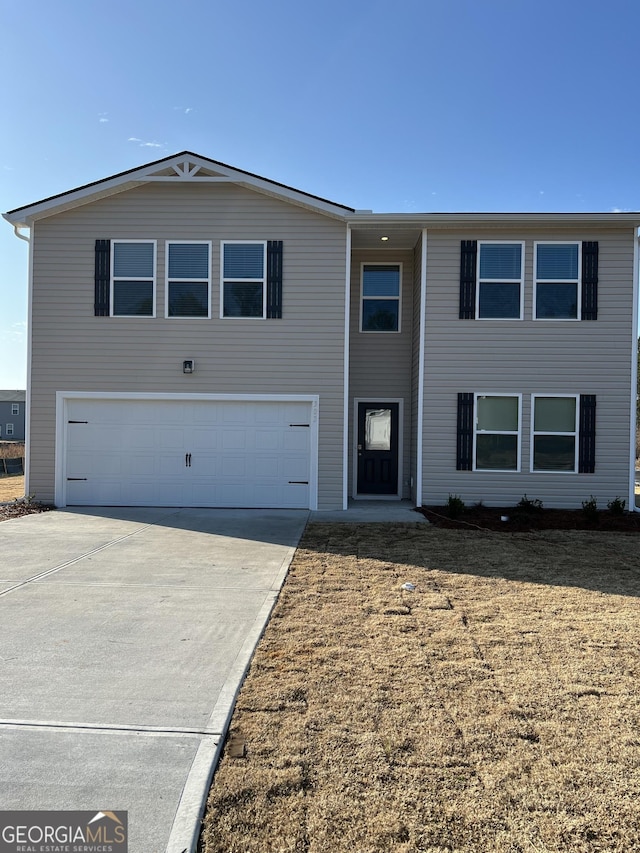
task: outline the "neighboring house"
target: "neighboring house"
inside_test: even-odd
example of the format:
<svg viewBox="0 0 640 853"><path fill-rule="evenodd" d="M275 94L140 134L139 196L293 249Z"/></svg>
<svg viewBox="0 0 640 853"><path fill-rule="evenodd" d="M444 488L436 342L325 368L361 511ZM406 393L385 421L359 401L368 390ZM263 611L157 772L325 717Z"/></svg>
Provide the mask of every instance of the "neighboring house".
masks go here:
<svg viewBox="0 0 640 853"><path fill-rule="evenodd" d="M17 231L30 228L30 331L28 493L58 504L341 508L349 498L407 498L418 504L445 503L450 494L489 505L513 505L525 494L551 507L578 507L593 494L602 504L618 495L633 503L637 304L637 213L529 214L525 213L385 214L357 211L186 151L4 214Z"/></svg>
<svg viewBox="0 0 640 853"><path fill-rule="evenodd" d="M5 441L25 441L25 410L26 392L18 390L14 391L10 390L0 390L0 440Z"/></svg>

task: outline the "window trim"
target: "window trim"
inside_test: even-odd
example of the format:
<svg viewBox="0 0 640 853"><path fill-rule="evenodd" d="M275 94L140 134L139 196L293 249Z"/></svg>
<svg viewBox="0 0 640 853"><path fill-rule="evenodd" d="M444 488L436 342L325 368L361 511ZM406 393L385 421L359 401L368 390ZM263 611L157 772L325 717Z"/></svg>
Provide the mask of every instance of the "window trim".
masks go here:
<svg viewBox="0 0 640 853"><path fill-rule="evenodd" d="M521 473L522 435L522 393L502 392L474 392L473 425L472 464L471 471L486 474L514 474ZM477 467L477 436L490 434L501 435L517 435L517 448L516 469L489 469ZM482 397L515 397L518 401L518 431L477 430L478 410L478 399Z"/></svg>
<svg viewBox="0 0 640 853"><path fill-rule="evenodd" d="M14 424L12 423L6 423L5 435L9 436L13 436L14 434Z"/></svg>
<svg viewBox="0 0 640 853"><path fill-rule="evenodd" d="M578 240L539 240L534 242L533 247L534 254L533 259L533 296L532 319L535 321L550 322L574 322L581 321L582 317L582 241ZM556 282L544 280L538 280L537 270L538 262L537 249L539 245L575 245L578 249L578 275L577 279L570 279L560 280ZM577 308L575 318L546 318L537 316L537 288L539 283L575 284L577 300L576 302Z"/></svg>
<svg viewBox="0 0 640 853"><path fill-rule="evenodd" d="M267 251L268 241L260 239L244 239L240 240L220 240L220 304L219 313L220 319L227 320L234 320L255 321L267 319L267 288L268 266L268 253ZM228 316L224 314L224 292L225 282L232 283L242 283L250 281L253 283L259 283L260 279L234 278L225 279L224 274L224 260L225 246L230 244L239 245L263 245L263 269L262 286L263 304L261 316Z"/></svg>
<svg viewBox="0 0 640 853"><path fill-rule="evenodd" d="M378 262L374 260L369 260L360 263L360 294L359 317L359 332L365 334L400 334L402 330L402 298L403 276L403 262L399 261L395 262L388 261ZM398 328L395 330L367 330L363 329L363 307L365 298L369 300L397 299L398 303ZM364 296L364 270L365 266L381 266L394 267L398 268L399 276L399 289L398 296L374 297Z"/></svg>
<svg viewBox="0 0 640 853"><path fill-rule="evenodd" d="M477 240L476 272L475 305L475 320L498 322L524 320L524 289L525 267L525 240ZM480 292L482 283L494 284L515 284L519 281L515 279L508 280L503 278L497 279L481 278L480 273L481 254L483 245L521 245L521 256L519 286L519 315L515 317L480 317Z"/></svg>
<svg viewBox="0 0 640 853"><path fill-rule="evenodd" d="M109 317L136 319L152 319L156 317L157 303L157 240L153 239L114 238L110 240L110 282L109 305ZM124 314L114 314L115 285L116 281L138 281L145 282L149 281L149 277L121 276L116 277L114 273L114 262L115 248L116 244L125 244L151 244L153 247L153 272L151 280L152 284L153 304L151 314L136 314L132 315Z"/></svg>
<svg viewBox="0 0 640 853"><path fill-rule="evenodd" d="M570 475L579 473L580 414L581 404L580 394L542 393L531 393L530 434L530 473L535 474ZM574 436L574 467L572 471L562 470L543 470L534 468L534 461L535 439L536 435L569 436ZM575 432L563 432L535 431L535 402L537 398L575 399Z"/></svg>
<svg viewBox="0 0 640 853"><path fill-rule="evenodd" d="M19 403L12 403L12 408L11 412L12 416L14 415L18 415L20 414L19 409Z"/></svg>
<svg viewBox="0 0 640 853"><path fill-rule="evenodd" d="M200 321L212 318L212 240L186 239L169 239L165 241L165 273L164 277L165 293L164 300L165 304L164 309L164 314L165 318L174 321L195 320ZM169 267L169 247L172 245L208 245L208 279L198 278L187 279L196 283L207 283L207 312L206 316L169 315L169 292L170 288ZM173 281L181 281L181 279L173 279Z"/></svg>

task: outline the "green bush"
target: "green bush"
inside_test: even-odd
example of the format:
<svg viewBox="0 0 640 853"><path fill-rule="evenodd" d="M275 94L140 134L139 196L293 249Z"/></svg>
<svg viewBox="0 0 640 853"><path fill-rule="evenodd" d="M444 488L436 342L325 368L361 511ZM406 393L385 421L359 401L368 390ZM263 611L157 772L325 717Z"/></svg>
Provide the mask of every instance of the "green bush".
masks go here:
<svg viewBox="0 0 640 853"><path fill-rule="evenodd" d="M465 502L457 495L449 494L447 504L447 513L450 518L455 518L461 515L465 509Z"/></svg>
<svg viewBox="0 0 640 853"><path fill-rule="evenodd" d="M626 506L626 500L619 497L617 497L612 500L608 502L607 507L611 514L619 516L624 514Z"/></svg>
<svg viewBox="0 0 640 853"><path fill-rule="evenodd" d="M585 518L589 523L596 523L599 518L599 511L597 505L597 500L592 494L589 499L582 502L582 511Z"/></svg>
<svg viewBox="0 0 640 853"><path fill-rule="evenodd" d="M537 499L529 499L525 493L516 506L516 509L526 512L540 512L543 508L543 504L541 500Z"/></svg>

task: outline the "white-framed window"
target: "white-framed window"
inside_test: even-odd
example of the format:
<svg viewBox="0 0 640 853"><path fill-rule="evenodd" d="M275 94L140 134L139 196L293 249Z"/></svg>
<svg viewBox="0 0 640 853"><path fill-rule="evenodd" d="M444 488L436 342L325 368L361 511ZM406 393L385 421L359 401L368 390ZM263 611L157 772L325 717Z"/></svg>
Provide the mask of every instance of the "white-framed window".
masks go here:
<svg viewBox="0 0 640 853"><path fill-rule="evenodd" d="M267 241L221 241L221 299L220 314L221 318L266 318L267 302L266 272L267 266Z"/></svg>
<svg viewBox="0 0 640 853"><path fill-rule="evenodd" d="M554 472L575 473L578 469L579 399L579 395L533 394L532 398L531 455L531 472Z"/></svg>
<svg viewBox="0 0 640 853"><path fill-rule="evenodd" d="M110 291L110 316L134 317L145 316L155 317L156 307L156 242L152 240L113 240L111 244L111 263L112 279Z"/></svg>
<svg viewBox="0 0 640 853"><path fill-rule="evenodd" d="M490 471L519 472L521 465L520 453L521 441L521 394L483 394L475 393L474 398L474 420L473 471Z"/></svg>
<svg viewBox="0 0 640 853"><path fill-rule="evenodd" d="M6 426L6 435L11 437L14 433L14 427L13 423L7 423Z"/></svg>
<svg viewBox="0 0 640 853"><path fill-rule="evenodd" d="M165 248L165 315L170 318L209 318L211 314L211 241L166 241Z"/></svg>
<svg viewBox="0 0 640 853"><path fill-rule="evenodd" d="M12 407L11 412L12 415L19 415L19 403L12 403Z"/></svg>
<svg viewBox="0 0 640 853"><path fill-rule="evenodd" d="M488 241L480 241L478 245L477 266L476 319L522 319L523 315L524 249L524 242Z"/></svg>
<svg viewBox="0 0 640 853"><path fill-rule="evenodd" d="M535 242L534 247L534 302L533 315L535 320L579 320L581 316L581 264L582 244L578 242Z"/></svg>
<svg viewBox="0 0 640 853"><path fill-rule="evenodd" d="M401 331L401 298L402 264L398 263L362 263L361 268L361 291L360 332L397 333Z"/></svg>

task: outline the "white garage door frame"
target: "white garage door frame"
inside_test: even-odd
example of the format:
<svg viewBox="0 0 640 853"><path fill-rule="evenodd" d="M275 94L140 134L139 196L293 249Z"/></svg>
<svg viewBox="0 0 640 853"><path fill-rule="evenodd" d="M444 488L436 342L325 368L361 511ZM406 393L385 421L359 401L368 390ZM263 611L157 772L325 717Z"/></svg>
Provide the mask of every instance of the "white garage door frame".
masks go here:
<svg viewBox="0 0 640 853"><path fill-rule="evenodd" d="M80 400L123 401L129 400L148 401L203 401L220 402L231 401L254 402L302 402L311 404L310 439L309 509L318 510L318 459L319 437L319 395L278 394L235 394L124 392L95 392L57 391L56 396L56 436L55 469L55 505L59 507L67 507L66 483L68 430L68 402Z"/></svg>

